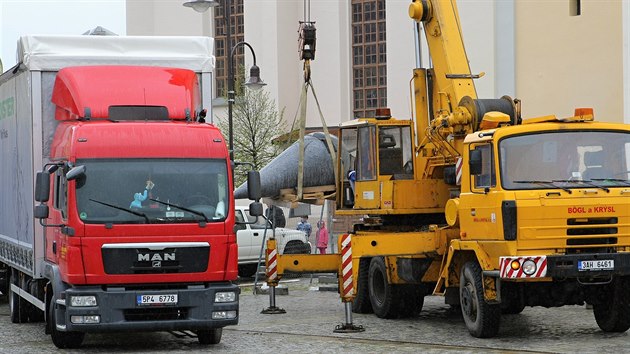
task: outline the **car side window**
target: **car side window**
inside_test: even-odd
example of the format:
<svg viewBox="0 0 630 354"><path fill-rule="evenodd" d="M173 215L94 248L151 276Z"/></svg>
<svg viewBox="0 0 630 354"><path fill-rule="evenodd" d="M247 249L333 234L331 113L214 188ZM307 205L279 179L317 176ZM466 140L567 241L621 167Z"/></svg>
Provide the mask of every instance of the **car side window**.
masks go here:
<svg viewBox="0 0 630 354"><path fill-rule="evenodd" d="M240 231L240 230L244 230L246 229L246 225L242 223L245 221L243 216L241 210L236 210L235 213L235 222L236 220L235 226L235 230Z"/></svg>

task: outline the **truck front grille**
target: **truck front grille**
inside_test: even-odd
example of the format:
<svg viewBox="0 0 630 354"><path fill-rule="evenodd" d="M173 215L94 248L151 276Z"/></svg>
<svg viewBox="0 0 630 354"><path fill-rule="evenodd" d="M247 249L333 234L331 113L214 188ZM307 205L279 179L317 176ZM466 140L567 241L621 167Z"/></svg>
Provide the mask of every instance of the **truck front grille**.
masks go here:
<svg viewBox="0 0 630 354"><path fill-rule="evenodd" d="M107 274L157 274L206 272L209 262L209 246L189 247L170 247L157 251L151 249L147 247L115 247L110 246L102 248L102 257L104 265L104 269Z"/></svg>
<svg viewBox="0 0 630 354"><path fill-rule="evenodd" d="M591 247L596 247L612 245L618 244L618 237L607 237L604 235L618 235L618 229L617 224L619 219L615 217L591 217L589 218L573 218L567 219L567 224L566 235L570 237L566 241L567 246L582 247L586 250ZM591 237L583 237L585 236L593 236Z"/></svg>

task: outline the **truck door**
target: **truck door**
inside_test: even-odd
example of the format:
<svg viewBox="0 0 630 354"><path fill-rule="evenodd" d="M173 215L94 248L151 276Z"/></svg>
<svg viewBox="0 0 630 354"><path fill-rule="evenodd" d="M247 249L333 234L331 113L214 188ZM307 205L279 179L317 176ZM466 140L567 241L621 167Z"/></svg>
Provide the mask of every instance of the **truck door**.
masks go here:
<svg viewBox="0 0 630 354"><path fill-rule="evenodd" d="M68 203L68 183L65 177L66 168L60 168L55 171L52 180L52 205L49 223L58 225L67 223ZM65 249L65 235L62 234L60 227L44 227L45 239L45 249L46 259L56 264L59 264L59 256L62 249Z"/></svg>
<svg viewBox="0 0 630 354"><path fill-rule="evenodd" d="M468 238L481 239L494 239L498 237L502 237L502 232L500 232L501 220L499 220L501 213L500 207L502 194L496 192L496 165L494 161L493 145L489 143L477 144L471 146L471 151L477 151L481 158L481 171L478 173L474 173L464 178L470 178L470 185L471 193L467 193L460 197L460 213L462 228L466 233Z"/></svg>
<svg viewBox="0 0 630 354"><path fill-rule="evenodd" d="M355 209L377 209L380 205L380 195L379 182L377 178L376 167L376 128L373 124L367 126L359 127L357 133L357 149L355 194Z"/></svg>

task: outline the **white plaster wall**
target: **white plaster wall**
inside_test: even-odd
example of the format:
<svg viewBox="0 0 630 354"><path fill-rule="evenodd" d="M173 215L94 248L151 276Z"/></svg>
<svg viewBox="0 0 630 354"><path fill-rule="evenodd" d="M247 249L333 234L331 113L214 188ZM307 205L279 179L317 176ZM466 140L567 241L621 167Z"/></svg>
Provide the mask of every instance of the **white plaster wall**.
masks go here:
<svg viewBox="0 0 630 354"><path fill-rule="evenodd" d="M496 98L495 87L495 81L497 77L495 61L495 44L496 40L495 33L495 2L489 1L459 1L458 4L464 42L472 74L478 74L485 71L485 76L474 81L478 98Z"/></svg>
<svg viewBox="0 0 630 354"><path fill-rule="evenodd" d="M298 109L301 91L304 85L303 72L303 64L298 55L298 35L299 21L304 20L304 10L302 1L282 0L259 1L255 0L245 0L245 39L256 48L257 57L262 77L268 84L267 89L277 101L280 110L284 107L288 129L292 125ZM329 1L321 2L315 1L311 3L310 20L316 22L317 38L315 60L311 61L312 83L321 107L324 118L329 125L336 125L350 115L349 104L349 71L348 4L344 1ZM321 122L313 94L309 92L307 99L307 126L321 126Z"/></svg>
<svg viewBox="0 0 630 354"><path fill-rule="evenodd" d="M183 1L143 0L126 0L127 22L127 35L195 35L212 36L212 9L203 13L199 13L190 8L182 6Z"/></svg>
<svg viewBox="0 0 630 354"><path fill-rule="evenodd" d="M624 122L624 109L627 105L628 97L624 80L624 67L627 63L624 52L623 10L628 0L614 0L605 1L591 0L581 0L581 16L569 16L569 1L555 1L531 0L515 2L516 24L516 72L517 94L523 101L523 117L532 117L553 114L559 117L568 117L574 115L574 109L580 107L592 107L597 121Z"/></svg>
<svg viewBox="0 0 630 354"><path fill-rule="evenodd" d="M623 83L624 87L623 89L624 93L623 97L624 101L624 123L630 124L630 1L622 1L622 13L623 35Z"/></svg>
<svg viewBox="0 0 630 354"><path fill-rule="evenodd" d="M414 31L415 21L410 18L408 14L408 8L410 1L404 0L386 0L386 7L387 74L387 102L393 117L400 119L409 119L412 117L410 81L412 77L416 62ZM424 50L424 55L428 57L428 52Z"/></svg>

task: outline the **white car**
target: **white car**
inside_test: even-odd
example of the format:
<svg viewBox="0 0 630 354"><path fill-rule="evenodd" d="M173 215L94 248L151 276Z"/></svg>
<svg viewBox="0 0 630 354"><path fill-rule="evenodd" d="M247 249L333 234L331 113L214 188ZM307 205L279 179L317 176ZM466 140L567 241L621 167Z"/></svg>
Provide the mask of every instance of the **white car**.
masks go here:
<svg viewBox="0 0 630 354"><path fill-rule="evenodd" d="M259 256L263 250L261 261L262 266L265 262L265 257L266 241L274 234L274 230L268 224L265 236L265 220L262 216L257 219L249 214L247 207L236 207L236 227L235 225L238 247L238 274L242 277L250 277L256 273L257 269ZM275 230L275 237L277 241L277 246L279 254L307 254L311 252L311 245L307 238L306 234L302 231L277 227ZM263 246L263 237L265 241Z"/></svg>

